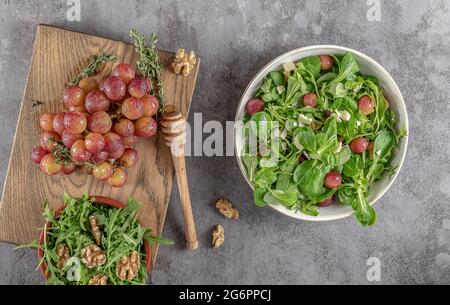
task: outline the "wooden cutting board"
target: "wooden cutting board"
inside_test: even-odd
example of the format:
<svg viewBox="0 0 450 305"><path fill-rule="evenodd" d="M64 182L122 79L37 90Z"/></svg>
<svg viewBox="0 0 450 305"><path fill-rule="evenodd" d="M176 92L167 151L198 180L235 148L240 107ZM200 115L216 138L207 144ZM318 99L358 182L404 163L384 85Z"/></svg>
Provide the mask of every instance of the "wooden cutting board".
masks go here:
<svg viewBox="0 0 450 305"><path fill-rule="evenodd" d="M92 56L100 53L115 54L120 62L135 64L137 58L133 45L44 25L38 25L36 34L31 65L21 107L9 165L0 206L0 241L20 244L26 244L38 237L38 228L43 227L42 204L46 198L52 207L61 206L64 193L79 197L84 194L107 196L125 202L130 196L141 204L140 217L143 225L154 230L157 234L161 234L163 227L173 182L174 170L170 152L163 140L161 133L150 139L142 139L137 146L141 158L137 166L129 170L129 180L123 188L115 189L103 182L98 182L91 176L76 174L65 176L60 175L53 177L45 176L30 159L32 149L37 146L41 132L38 122L40 115L47 112L55 112L65 109L61 102L57 101L62 94L64 84L86 66ZM173 53L161 51L160 58L164 68L162 75L167 105L174 105L187 116L190 106L199 66L199 60L193 72L187 78L172 73L170 65L174 57ZM113 63L105 64L96 77L99 81L110 73ZM158 246L154 246L152 260L154 265ZM33 107L33 101L41 101L45 104Z"/></svg>

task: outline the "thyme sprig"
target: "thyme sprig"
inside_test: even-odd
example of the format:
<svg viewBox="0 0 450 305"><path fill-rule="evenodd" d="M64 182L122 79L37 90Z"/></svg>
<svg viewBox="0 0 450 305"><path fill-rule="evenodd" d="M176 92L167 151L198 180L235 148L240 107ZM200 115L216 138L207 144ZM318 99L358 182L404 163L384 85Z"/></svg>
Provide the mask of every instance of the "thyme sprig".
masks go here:
<svg viewBox="0 0 450 305"><path fill-rule="evenodd" d="M71 85L78 85L78 84L82 79L92 75L95 74L98 69L103 63L108 62L114 62L118 59L115 55L105 54L99 54L101 55L96 55L92 57L88 65L84 68L80 74L72 79L68 84Z"/></svg>
<svg viewBox="0 0 450 305"><path fill-rule="evenodd" d="M156 48L156 44L158 41L157 35L153 32L148 38L149 44L147 44L146 38L134 28L130 30L130 37L134 39L135 49L139 56L139 60L137 62L137 67L141 74L145 77L150 77L156 86L152 86L152 94L158 98L160 102L160 110L161 114L164 110L165 102L164 95L163 82L161 76L161 72L162 68L159 59L159 54Z"/></svg>

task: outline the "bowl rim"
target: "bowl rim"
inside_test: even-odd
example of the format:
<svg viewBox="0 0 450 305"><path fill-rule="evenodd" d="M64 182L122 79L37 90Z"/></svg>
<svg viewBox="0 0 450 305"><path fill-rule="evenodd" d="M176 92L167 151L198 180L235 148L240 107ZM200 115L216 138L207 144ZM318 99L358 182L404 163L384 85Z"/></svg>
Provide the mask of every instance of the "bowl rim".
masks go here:
<svg viewBox="0 0 450 305"><path fill-rule="evenodd" d="M103 196L89 196L93 203L103 205L115 208L122 209L127 207L127 205L118 200ZM144 244L143 245L146 256L145 261L145 267L147 272L151 271L150 270L152 258L152 251L148 240L144 240ZM42 230L39 237L39 245L42 246L44 242L44 238L48 236L48 229L52 227L52 222L46 222L44 229L46 230ZM45 279L47 280L49 276L47 272L47 262L41 262L40 269ZM55 210L55 218L59 218L61 212L67 207L64 203ZM43 259L44 252L41 247L40 246L37 253L39 263ZM45 231L47 234L44 235Z"/></svg>
<svg viewBox="0 0 450 305"><path fill-rule="evenodd" d="M235 117L235 123L239 120L239 110L243 104L247 102L244 98L252 86L262 77L263 77L273 70L270 69L271 66L281 61L285 58L302 52L313 51L317 49L328 49L332 52L340 51L354 54L363 59L386 75L386 81L391 83L400 98L397 102L405 116L404 127L406 131L406 136L401 140L405 142L403 151L399 152L399 161L398 168L386 186L368 203L372 206L389 190L397 178L403 166L407 154L409 138L409 120L406 105L402 94L397 84L386 69L374 59L362 52L347 47L325 44L327 45L314 45L293 49L278 56L265 65L251 80L243 92L237 107ZM353 210L344 212L338 215L315 217L307 215L299 211L294 213L282 205L267 204L273 209L282 214L290 217L296 219L313 222L325 222L347 218L355 213ZM233 135L235 155L240 169L248 185L253 189L253 185L248 179L246 171L242 162L238 151L236 125L234 125Z"/></svg>

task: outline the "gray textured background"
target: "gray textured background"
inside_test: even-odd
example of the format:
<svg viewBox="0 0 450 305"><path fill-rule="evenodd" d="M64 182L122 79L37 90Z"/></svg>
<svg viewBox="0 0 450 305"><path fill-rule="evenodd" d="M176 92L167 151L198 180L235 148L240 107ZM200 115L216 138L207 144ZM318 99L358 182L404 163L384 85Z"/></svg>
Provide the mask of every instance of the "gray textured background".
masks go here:
<svg viewBox="0 0 450 305"><path fill-rule="evenodd" d="M410 145L405 165L393 187L377 204L379 219L377 226L367 229L360 228L352 218L328 223L308 223L288 219L269 209L258 209L252 203L252 194L241 175L234 157L192 157L187 160L193 202L201 248L195 252L188 252L184 247L181 214L176 186L173 192L164 231L165 236L176 241L176 246L161 248L152 280L156 284L306 284L319 283L367 284L367 258L374 256L381 259L381 284L450 283L450 167L449 102L450 60L450 1L429 0L381 1L382 14L380 22L369 22L366 17L368 1L242 1L82 1L81 23L66 21L67 1L20 1L0 0L0 184L4 180L21 98L30 61L36 24L45 23L116 39L128 40L128 29L134 26L146 32L155 31L160 35L160 48L175 51L179 46L195 50L203 60L191 111L190 121L194 112L202 112L204 120L232 120L241 93L252 76L272 58L290 49L313 44L337 44L360 50L380 62L393 76L405 97L410 119ZM14 251L11 245L0 243L0 284L39 284L43 281L36 267L35 252L30 250ZM213 207L214 201L223 196L228 197L241 211L241 219L235 222L222 220ZM220 221L225 226L226 242L222 248L214 250L209 247L211 227Z"/></svg>

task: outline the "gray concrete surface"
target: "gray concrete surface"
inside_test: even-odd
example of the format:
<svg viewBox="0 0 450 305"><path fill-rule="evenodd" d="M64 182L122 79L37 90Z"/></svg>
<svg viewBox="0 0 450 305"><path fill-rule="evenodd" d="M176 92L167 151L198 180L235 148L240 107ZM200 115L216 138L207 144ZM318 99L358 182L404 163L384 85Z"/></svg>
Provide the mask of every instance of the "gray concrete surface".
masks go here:
<svg viewBox="0 0 450 305"><path fill-rule="evenodd" d="M411 125L409 150L403 170L392 188L376 205L379 215L378 225L368 229L359 228L353 218L327 223L310 223L291 220L269 209L258 209L252 203L252 194L241 175L234 157L191 157L187 161L199 237L202 247L194 253L184 249L181 213L176 187L173 192L163 235L176 241L176 246L161 248L152 280L154 284L368 284L366 261L371 257L379 257L381 264L381 281L376 284L450 284L450 133L450 86L450 2L435 0L381 1L381 21L370 22L365 15L375 1L275 1L198 1L96 1L82 0L81 22L69 22L66 18L67 5L65 0L51 1L22 1L0 0L0 157L0 181L3 185L22 94L30 61L35 28L38 23L45 23L116 39L128 40L127 32L132 25L146 32L156 31L160 37L160 48L175 50L180 46L195 50L203 60L191 113L201 112L205 120L232 120L241 94L252 76L273 57L297 47L321 43L343 45L362 51L383 64L397 82L406 100ZM14 251L12 245L0 244L0 284L42 284L41 275L35 270L36 262L34 250ZM223 220L211 205L221 196L229 197L241 211L241 219L235 222ZM214 250L209 247L212 226L220 222L225 226L226 242L222 248Z"/></svg>

